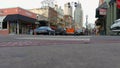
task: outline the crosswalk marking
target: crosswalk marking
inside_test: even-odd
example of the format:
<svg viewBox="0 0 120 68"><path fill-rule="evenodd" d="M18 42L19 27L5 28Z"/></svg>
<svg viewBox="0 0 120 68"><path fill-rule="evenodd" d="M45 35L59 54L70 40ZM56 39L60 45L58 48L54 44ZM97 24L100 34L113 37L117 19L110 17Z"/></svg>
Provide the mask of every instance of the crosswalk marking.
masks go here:
<svg viewBox="0 0 120 68"><path fill-rule="evenodd" d="M46 41L41 40L35 41L36 40L32 41L21 41L7 42L0 42L0 46L38 46L51 45L58 45L71 44L80 44L84 42L76 41L66 41L52 40L44 40Z"/></svg>
<svg viewBox="0 0 120 68"><path fill-rule="evenodd" d="M43 38L39 37L19 37L15 39L19 39L22 40L20 39L29 40L68 40L68 41L72 40L76 41L74 40L79 41L90 41L90 37L72 37L74 38L68 37L47 37L49 38L45 37L44 38L42 37Z"/></svg>
<svg viewBox="0 0 120 68"><path fill-rule="evenodd" d="M0 46L29 46L40 45L38 46L43 45L57 45L72 44L80 44L86 42L90 42L90 40L91 36L80 36L82 37L74 36L16 36L18 37L14 37L14 40L16 41L9 41L3 42L5 41L1 42L0 41Z"/></svg>

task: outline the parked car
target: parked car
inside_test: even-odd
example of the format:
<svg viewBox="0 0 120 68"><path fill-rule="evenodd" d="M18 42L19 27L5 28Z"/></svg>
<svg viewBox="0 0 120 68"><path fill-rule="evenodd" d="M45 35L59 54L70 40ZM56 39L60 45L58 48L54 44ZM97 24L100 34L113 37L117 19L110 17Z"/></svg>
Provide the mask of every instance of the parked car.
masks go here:
<svg viewBox="0 0 120 68"><path fill-rule="evenodd" d="M66 34L66 30L63 28L58 28L55 30L55 34L58 35L65 35Z"/></svg>
<svg viewBox="0 0 120 68"><path fill-rule="evenodd" d="M120 19L116 20L115 20L111 26L110 28L112 32L117 33L119 36L120 32Z"/></svg>
<svg viewBox="0 0 120 68"><path fill-rule="evenodd" d="M37 34L46 34L51 35L55 35L55 30L54 30L47 26L42 26L37 28L33 31Z"/></svg>
<svg viewBox="0 0 120 68"><path fill-rule="evenodd" d="M79 29L75 31L75 35L83 35L84 34L82 29Z"/></svg>

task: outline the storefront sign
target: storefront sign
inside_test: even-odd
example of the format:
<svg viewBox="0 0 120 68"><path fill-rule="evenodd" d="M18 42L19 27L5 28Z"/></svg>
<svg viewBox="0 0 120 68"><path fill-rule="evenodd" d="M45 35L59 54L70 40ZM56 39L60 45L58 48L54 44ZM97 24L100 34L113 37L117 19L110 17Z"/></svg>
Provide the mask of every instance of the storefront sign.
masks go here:
<svg viewBox="0 0 120 68"><path fill-rule="evenodd" d="M99 9L99 14L102 15L106 15L106 9Z"/></svg>
<svg viewBox="0 0 120 68"><path fill-rule="evenodd" d="M36 15L38 15L27 10L20 8L18 8L19 12L18 13L25 16L36 19Z"/></svg>
<svg viewBox="0 0 120 68"><path fill-rule="evenodd" d="M1 9L0 12L0 14L3 14L4 13Z"/></svg>
<svg viewBox="0 0 120 68"><path fill-rule="evenodd" d="M10 8L0 9L0 15L4 15L17 14L23 15L28 17L36 19L36 16L37 14L31 12L25 9L24 9L17 7L18 8L14 7L16 8Z"/></svg>
<svg viewBox="0 0 120 68"><path fill-rule="evenodd" d="M2 22L0 22L0 31L2 28Z"/></svg>
<svg viewBox="0 0 120 68"><path fill-rule="evenodd" d="M117 6L120 10L120 0L115 1L117 2Z"/></svg>

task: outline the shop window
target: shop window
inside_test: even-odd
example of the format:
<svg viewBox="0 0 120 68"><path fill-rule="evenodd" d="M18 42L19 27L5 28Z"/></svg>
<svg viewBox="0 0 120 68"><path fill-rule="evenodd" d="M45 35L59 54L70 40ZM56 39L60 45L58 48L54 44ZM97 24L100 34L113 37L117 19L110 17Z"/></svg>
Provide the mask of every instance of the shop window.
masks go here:
<svg viewBox="0 0 120 68"><path fill-rule="evenodd" d="M0 22L0 29L2 29L1 26L2 28L1 23L3 22Z"/></svg>
<svg viewBox="0 0 120 68"><path fill-rule="evenodd" d="M0 22L0 28L2 23L3 22Z"/></svg>
<svg viewBox="0 0 120 68"><path fill-rule="evenodd" d="M4 28L2 29L7 29L7 22L3 22L2 27Z"/></svg>

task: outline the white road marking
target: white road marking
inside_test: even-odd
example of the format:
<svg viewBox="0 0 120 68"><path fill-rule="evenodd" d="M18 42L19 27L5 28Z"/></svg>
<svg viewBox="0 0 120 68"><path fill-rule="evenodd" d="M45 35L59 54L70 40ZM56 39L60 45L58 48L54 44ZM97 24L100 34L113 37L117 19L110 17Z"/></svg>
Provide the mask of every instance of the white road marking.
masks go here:
<svg viewBox="0 0 120 68"><path fill-rule="evenodd" d="M30 40L66 40L71 41L69 40L73 41L71 40L76 41L90 41L90 37L85 37L81 36L83 37L19 37L15 39L19 39Z"/></svg>

